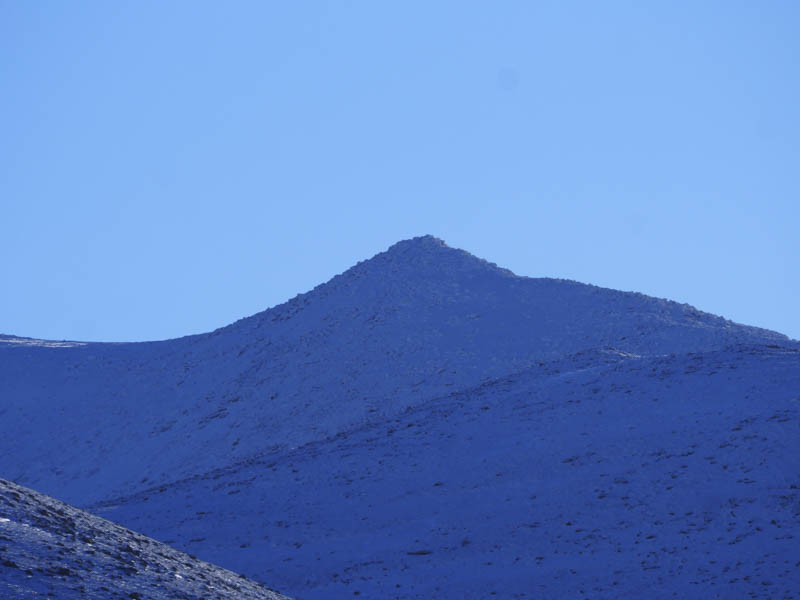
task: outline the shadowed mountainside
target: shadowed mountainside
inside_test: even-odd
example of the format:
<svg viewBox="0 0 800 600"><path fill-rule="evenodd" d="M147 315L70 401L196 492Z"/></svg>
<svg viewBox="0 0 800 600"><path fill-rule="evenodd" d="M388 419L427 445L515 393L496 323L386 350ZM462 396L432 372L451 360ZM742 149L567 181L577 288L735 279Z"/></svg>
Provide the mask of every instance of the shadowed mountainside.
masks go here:
<svg viewBox="0 0 800 600"><path fill-rule="evenodd" d="M89 508L96 513L124 522L199 555L286 590L306 600L353 597L382 598L592 598L800 598L800 350L739 345L725 350L645 358L612 351L578 353L421 403L412 409L288 451L280 451Z"/></svg>
<svg viewBox="0 0 800 600"><path fill-rule="evenodd" d="M305 600L349 598L436 598L690 597L799 597L800 559L794 541L800 529L800 394L800 344L774 332L745 326L670 301L561 280L523 278L428 236L400 243L286 303L207 334L151 343L103 344L0 337L0 473L130 526L180 549L278 587Z"/></svg>
<svg viewBox="0 0 800 600"><path fill-rule="evenodd" d="M678 303L561 280L521 278L430 236L405 241L284 304L211 333L162 342L127 344L69 344L0 337L0 473L69 502L84 504L189 476L281 447L290 448L331 435L374 418L390 416L420 401L531 366L535 361L608 345L641 356L721 348L734 343L771 343L788 341L781 334L735 324Z"/></svg>

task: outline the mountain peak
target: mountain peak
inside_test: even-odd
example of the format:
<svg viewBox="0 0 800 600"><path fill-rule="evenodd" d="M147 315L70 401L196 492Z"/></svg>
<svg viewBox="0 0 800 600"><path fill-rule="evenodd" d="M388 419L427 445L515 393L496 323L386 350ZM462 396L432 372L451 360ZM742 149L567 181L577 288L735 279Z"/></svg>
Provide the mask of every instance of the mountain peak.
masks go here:
<svg viewBox="0 0 800 600"><path fill-rule="evenodd" d="M421 236L417 236L409 239L399 241L389 247L388 252L399 250L406 248L432 249L445 248L449 247L444 240L430 234L426 234Z"/></svg>
<svg viewBox="0 0 800 600"><path fill-rule="evenodd" d="M440 256L454 249L449 246L440 238L430 235L423 235L399 241L390 246L387 250L379 254L374 257L386 256L398 259L406 259L424 255L433 256L438 254Z"/></svg>
<svg viewBox="0 0 800 600"><path fill-rule="evenodd" d="M385 251L361 263L356 267L369 265L381 268L390 267L393 272L403 271L405 267L418 272L424 271L438 275L456 272L491 272L507 276L515 276L512 272L484 259L478 257L464 250L449 246L444 240L429 234L396 242Z"/></svg>

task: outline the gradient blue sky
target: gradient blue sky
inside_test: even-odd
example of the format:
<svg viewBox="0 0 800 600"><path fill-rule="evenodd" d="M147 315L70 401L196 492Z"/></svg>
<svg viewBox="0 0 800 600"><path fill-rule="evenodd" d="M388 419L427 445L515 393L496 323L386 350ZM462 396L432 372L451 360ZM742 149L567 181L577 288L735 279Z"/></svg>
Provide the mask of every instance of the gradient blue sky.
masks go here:
<svg viewBox="0 0 800 600"><path fill-rule="evenodd" d="M697 308L800 338L800 193L800 4L793 2L302 2L81 2L0 0L0 332L34 337L119 341L167 338L210 330L291 298L400 240L427 232L524 275L561 277L688 302Z"/></svg>

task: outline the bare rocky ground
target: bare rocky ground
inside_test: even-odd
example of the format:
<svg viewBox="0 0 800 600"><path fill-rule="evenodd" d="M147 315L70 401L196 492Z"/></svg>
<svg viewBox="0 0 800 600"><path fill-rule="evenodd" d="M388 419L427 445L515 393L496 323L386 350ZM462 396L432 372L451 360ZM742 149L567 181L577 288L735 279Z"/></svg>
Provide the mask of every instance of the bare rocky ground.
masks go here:
<svg viewBox="0 0 800 600"><path fill-rule="evenodd" d="M244 577L173 549L166 545L108 521L8 481L0 479L0 598L11 600L32 598L81 599L136 599L280 600L286 597Z"/></svg>

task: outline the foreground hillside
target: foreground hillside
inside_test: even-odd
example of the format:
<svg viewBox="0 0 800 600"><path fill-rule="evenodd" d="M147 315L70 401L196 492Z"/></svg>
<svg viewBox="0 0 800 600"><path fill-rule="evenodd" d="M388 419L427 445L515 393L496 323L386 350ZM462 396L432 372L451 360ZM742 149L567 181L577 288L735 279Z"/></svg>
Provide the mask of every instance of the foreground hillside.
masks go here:
<svg viewBox="0 0 800 600"><path fill-rule="evenodd" d="M281 600L286 598L244 577L176 551L165 545L28 489L0 479L0 598L11 600L32 598L85 599L109 600L114 599L171 600L204 598L208 600Z"/></svg>
<svg viewBox="0 0 800 600"><path fill-rule="evenodd" d="M609 350L577 354L422 403L407 411L292 450L280 451L99 506L93 509L206 558L280 587L306 600L349 598L356 592L367 598L800 598L800 350L779 347L741 346L718 351L645 358Z"/></svg>

